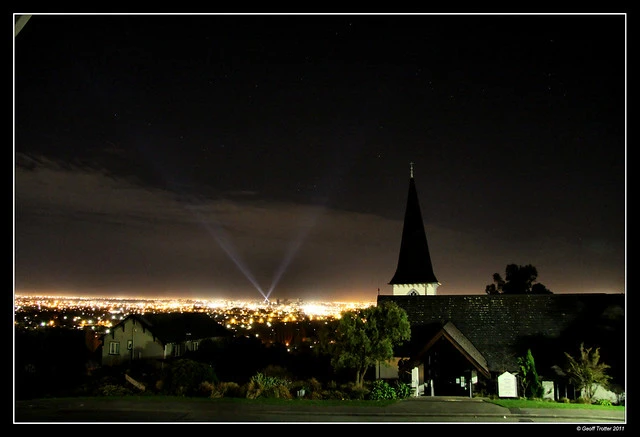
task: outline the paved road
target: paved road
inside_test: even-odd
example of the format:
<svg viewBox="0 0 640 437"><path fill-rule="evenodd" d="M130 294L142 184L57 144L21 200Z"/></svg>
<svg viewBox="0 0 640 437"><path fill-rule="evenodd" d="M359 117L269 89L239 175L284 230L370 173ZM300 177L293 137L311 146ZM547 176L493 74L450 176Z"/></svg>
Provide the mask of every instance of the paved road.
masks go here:
<svg viewBox="0 0 640 437"><path fill-rule="evenodd" d="M171 422L220 423L390 423L398 422L411 423L431 422L446 423L502 423L545 422L579 424L589 431L588 427L598 424L614 427L625 427L627 419L624 411L572 409L508 409L477 398L424 397L407 399L385 407L363 406L323 406L311 405L302 401L293 401L288 405L270 405L262 403L239 403L222 400L210 401L201 399L190 402L160 402L143 398L121 399L116 400L106 397L79 400L67 399L19 401L15 403L14 424L53 423L148 423Z"/></svg>

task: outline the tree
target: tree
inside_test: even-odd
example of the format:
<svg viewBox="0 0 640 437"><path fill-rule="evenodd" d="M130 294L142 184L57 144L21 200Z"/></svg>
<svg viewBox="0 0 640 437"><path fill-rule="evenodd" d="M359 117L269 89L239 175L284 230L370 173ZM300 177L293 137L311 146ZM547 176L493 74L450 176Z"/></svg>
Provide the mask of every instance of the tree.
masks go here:
<svg viewBox="0 0 640 437"><path fill-rule="evenodd" d="M538 375L535 365L535 362L531 351L529 348L525 357L519 357L517 361L521 372L521 383L523 390L524 397L537 398L541 398L543 393L543 387Z"/></svg>
<svg viewBox="0 0 640 437"><path fill-rule="evenodd" d="M607 389L611 378L606 372L611 366L600 362L600 348L585 348L583 343L580 344L580 357L576 359L566 352L565 352L568 362L565 371L569 379L581 392L583 398L590 402L593 396L597 384Z"/></svg>
<svg viewBox="0 0 640 437"><path fill-rule="evenodd" d="M402 342L410 339L410 325L406 312L394 302L384 302L377 306L371 306L367 308L341 312L341 318L333 325L326 325L320 336L321 348L331 356L331 364L334 369L346 368L355 370L355 382L357 387L362 387L364 383L364 376L369 367L380 361L386 361L392 358L394 346L403 344Z"/></svg>
<svg viewBox="0 0 640 437"><path fill-rule="evenodd" d="M493 279L494 283L486 286L485 292L490 295L499 294L553 294L544 285L536 282L538 274L536 267L530 264L524 266L520 266L515 264L506 265L505 277L504 281L499 273L493 273Z"/></svg>

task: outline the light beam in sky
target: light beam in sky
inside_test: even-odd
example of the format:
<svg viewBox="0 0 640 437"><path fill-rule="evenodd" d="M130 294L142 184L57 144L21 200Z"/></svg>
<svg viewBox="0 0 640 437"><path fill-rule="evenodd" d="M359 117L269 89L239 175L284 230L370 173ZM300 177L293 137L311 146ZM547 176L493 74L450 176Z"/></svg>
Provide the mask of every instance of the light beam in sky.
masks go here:
<svg viewBox="0 0 640 437"><path fill-rule="evenodd" d="M309 232L315 225L318 214L316 212L311 218L310 222L304 226L303 225L296 239L292 241L279 266L275 273L270 287L265 297L267 300L277 285L301 246Z"/></svg>
<svg viewBox="0 0 640 437"><path fill-rule="evenodd" d="M237 267L254 286L259 293L268 301L268 295L266 295L248 267L237 252L229 237L220 224L212 220L206 221L201 218L199 214L195 210L195 214L201 219L200 221L206 229ZM194 207L189 209L194 210Z"/></svg>

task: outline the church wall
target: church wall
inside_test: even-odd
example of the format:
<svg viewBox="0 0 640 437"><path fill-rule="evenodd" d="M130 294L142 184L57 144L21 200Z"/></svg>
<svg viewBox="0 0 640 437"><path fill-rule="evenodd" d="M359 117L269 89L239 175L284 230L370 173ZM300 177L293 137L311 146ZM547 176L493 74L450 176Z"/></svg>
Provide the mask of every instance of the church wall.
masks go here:
<svg viewBox="0 0 640 437"><path fill-rule="evenodd" d="M564 357L563 352L577 354L580 342L584 341L587 346L601 346L602 361L615 366L620 374L624 375L624 318L625 294L553 294L549 295L450 295L428 296L400 296L378 295L378 304L386 300L394 301L406 311L412 327L412 342L430 341L416 337L417 327L432 324L444 325L449 320L467 337L486 359L492 372L517 371L517 357L526 353L526 348L536 346L548 353L551 346L561 348L553 351L556 356Z"/></svg>
<svg viewBox="0 0 640 437"><path fill-rule="evenodd" d="M432 296L436 295L436 292L439 285L438 283L424 283L420 284L393 284L393 295L399 296L418 295L424 296L427 295Z"/></svg>

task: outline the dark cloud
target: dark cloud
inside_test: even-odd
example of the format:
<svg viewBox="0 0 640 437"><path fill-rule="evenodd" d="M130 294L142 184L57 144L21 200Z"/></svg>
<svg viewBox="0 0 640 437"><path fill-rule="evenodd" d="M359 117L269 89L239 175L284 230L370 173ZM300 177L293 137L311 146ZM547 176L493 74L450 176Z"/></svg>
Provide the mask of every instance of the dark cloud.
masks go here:
<svg viewBox="0 0 640 437"><path fill-rule="evenodd" d="M256 201L251 199L213 200L205 198L188 201L178 198L171 192L145 187L95 171L61 167L42 158L39 165L32 169L16 168L16 237L15 266L17 290L126 295L221 297L260 298L256 285L266 294L273 287L272 296L326 300L373 299L379 287L384 292L395 268L403 222L374 215L294 203ZM625 283L600 279L612 276L624 260L615 258L604 241L584 246L548 239L505 240L501 235L467 232L435 226L426 222L434 267L442 284L441 293L482 293L495 271L502 273L508 263L534 264L538 268L541 282L557 292L621 291ZM395 206L403 210L403 202L398 200Z"/></svg>

